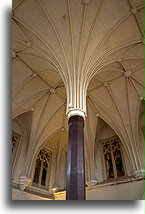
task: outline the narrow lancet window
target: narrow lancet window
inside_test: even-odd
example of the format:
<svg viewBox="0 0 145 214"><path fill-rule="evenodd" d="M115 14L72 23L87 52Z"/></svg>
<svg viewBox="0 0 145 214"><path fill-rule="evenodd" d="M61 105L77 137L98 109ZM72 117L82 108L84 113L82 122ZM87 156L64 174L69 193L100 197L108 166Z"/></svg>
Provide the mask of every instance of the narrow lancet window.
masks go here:
<svg viewBox="0 0 145 214"><path fill-rule="evenodd" d="M123 163L121 151L119 139L118 137L113 137L115 138L108 139L103 141L102 144L103 153L103 157L105 164L104 163L105 167L106 177L107 179L120 177L125 175Z"/></svg>
<svg viewBox="0 0 145 214"><path fill-rule="evenodd" d="M39 153L36 160L34 176L33 180L33 184L36 184L40 186L46 187L48 186L48 182L50 171L50 165L51 153L48 149L44 148L42 148Z"/></svg>

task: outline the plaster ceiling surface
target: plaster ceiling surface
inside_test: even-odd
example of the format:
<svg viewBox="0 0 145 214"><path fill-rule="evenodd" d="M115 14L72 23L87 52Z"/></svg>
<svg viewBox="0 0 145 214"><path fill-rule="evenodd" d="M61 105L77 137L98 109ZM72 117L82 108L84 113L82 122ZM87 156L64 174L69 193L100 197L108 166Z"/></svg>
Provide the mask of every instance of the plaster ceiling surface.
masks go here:
<svg viewBox="0 0 145 214"><path fill-rule="evenodd" d="M31 110L33 113L30 141L38 148L51 136L63 127L67 130L67 120L66 111L72 108L78 108L87 113L85 123L85 139L93 144L95 137L98 117L100 117L109 124L126 145L134 144L136 148L139 140L137 134L138 120L140 106L143 98L143 0L52 0L13 0L12 21L12 50L13 106L12 110L14 118L27 111Z"/></svg>

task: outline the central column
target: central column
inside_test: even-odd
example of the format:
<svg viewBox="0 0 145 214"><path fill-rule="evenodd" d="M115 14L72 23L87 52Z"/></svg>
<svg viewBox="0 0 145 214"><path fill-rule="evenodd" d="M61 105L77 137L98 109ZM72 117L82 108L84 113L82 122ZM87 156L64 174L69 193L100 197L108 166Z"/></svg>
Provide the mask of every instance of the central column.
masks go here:
<svg viewBox="0 0 145 214"><path fill-rule="evenodd" d="M84 119L82 116L78 115L75 115L70 117L68 122L69 130L68 149L68 153L67 172L67 179L66 196L66 200L84 200L86 199L85 188L85 173L84 154Z"/></svg>

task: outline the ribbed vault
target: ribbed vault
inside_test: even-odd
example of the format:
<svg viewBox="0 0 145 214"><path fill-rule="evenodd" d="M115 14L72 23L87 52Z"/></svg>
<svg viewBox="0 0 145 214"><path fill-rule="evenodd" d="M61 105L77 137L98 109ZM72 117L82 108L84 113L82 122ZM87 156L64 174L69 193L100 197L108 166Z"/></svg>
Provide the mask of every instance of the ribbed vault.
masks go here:
<svg viewBox="0 0 145 214"><path fill-rule="evenodd" d="M67 120L66 113L73 109L78 109L84 112L87 116L85 122L85 142L87 149L91 144L92 148L87 150L87 156L89 167L91 167L91 161L89 161L94 155L96 133L96 129L98 117L102 118L116 133L120 138L133 165L135 170L142 167L143 154L141 150L140 139L137 132L139 124L140 110L140 103L143 99L143 0L99 0L101 1L93 0L88 1L82 0L57 0L53 1L47 0L14 0L12 20L13 26L12 42L13 46L12 58L13 74L13 118L15 118L23 113L31 110L33 112L28 157L27 162L29 163L32 154L36 154L40 148L48 139L52 135L63 128L67 131Z"/></svg>

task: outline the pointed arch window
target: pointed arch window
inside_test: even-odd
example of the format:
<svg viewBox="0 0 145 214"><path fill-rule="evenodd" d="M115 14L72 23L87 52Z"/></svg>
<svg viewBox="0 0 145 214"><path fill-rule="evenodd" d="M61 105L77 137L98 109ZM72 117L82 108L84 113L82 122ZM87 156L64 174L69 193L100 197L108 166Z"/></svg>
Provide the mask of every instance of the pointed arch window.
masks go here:
<svg viewBox="0 0 145 214"><path fill-rule="evenodd" d="M108 179L120 177L125 175L124 167L123 163L122 154L119 137L117 135L116 137L110 138L102 141L102 148L104 164L105 175L106 179Z"/></svg>
<svg viewBox="0 0 145 214"><path fill-rule="evenodd" d="M19 146L20 136L19 134L13 131L12 132L12 162L14 165L14 161L15 161L18 149Z"/></svg>
<svg viewBox="0 0 145 214"><path fill-rule="evenodd" d="M39 186L47 188L48 187L50 172L50 167L51 155L51 151L47 150L49 149L43 148L42 148L39 153L36 160L34 176L33 180L33 184L39 185Z"/></svg>

